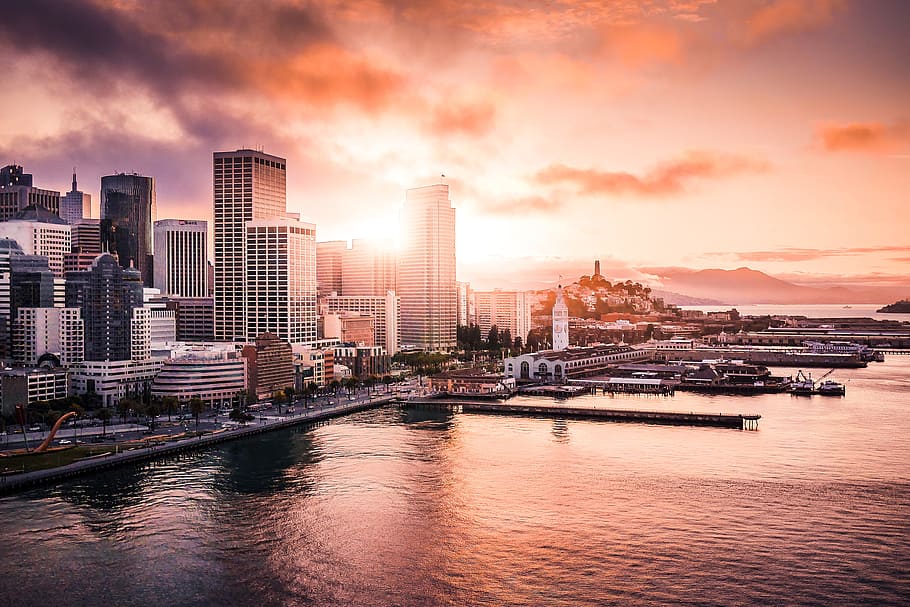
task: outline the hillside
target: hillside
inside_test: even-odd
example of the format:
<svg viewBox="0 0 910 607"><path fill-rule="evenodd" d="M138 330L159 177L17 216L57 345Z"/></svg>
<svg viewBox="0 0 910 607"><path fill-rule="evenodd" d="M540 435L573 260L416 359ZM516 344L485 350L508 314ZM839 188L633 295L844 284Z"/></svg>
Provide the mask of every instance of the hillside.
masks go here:
<svg viewBox="0 0 910 607"><path fill-rule="evenodd" d="M777 304L834 304L877 303L895 299L894 293L905 289L874 287L854 289L839 286L827 287L813 287L796 284L779 279L759 271L744 267L733 270L713 269L698 270L671 267L667 268L643 268L639 270L657 276L665 290L693 298L717 300L731 305L754 303Z"/></svg>

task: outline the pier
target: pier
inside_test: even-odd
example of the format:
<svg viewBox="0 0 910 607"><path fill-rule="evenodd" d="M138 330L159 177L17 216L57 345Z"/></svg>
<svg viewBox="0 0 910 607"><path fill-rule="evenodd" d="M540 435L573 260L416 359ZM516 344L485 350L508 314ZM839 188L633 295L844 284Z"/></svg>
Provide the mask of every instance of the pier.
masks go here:
<svg viewBox="0 0 910 607"><path fill-rule="evenodd" d="M669 396L673 395L677 381L653 378L643 378L609 377L602 376L593 378L577 379L570 379L569 384L584 387L594 394L599 390L604 394L645 394Z"/></svg>
<svg viewBox="0 0 910 607"><path fill-rule="evenodd" d="M416 406L448 409L456 412L532 416L555 417L570 417L622 422L631 422L672 425L703 426L747 430L757 430L761 414L736 414L683 412L569 407L546 405L531 405L473 400L423 399L401 402L400 406Z"/></svg>

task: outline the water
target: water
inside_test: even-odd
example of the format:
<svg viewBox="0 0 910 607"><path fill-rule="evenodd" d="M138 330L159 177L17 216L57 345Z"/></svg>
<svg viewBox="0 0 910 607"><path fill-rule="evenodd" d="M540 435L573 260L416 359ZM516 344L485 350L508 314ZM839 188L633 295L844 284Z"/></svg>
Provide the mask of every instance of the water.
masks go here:
<svg viewBox="0 0 910 607"><path fill-rule="evenodd" d="M787 305L765 304L741 304L737 305L705 306L700 305L692 306L679 306L683 309L692 310L700 310L705 312L723 310L727 310L734 307L743 315L759 316L770 315L781 315L804 316L811 318L850 318L857 317L884 320L910 321L910 314L886 313L878 313L877 310L887 304L856 304L849 306L838 304L799 304Z"/></svg>
<svg viewBox="0 0 910 607"><path fill-rule="evenodd" d="M108 472L0 499L0 540L3 548L0 604L9 605L501 605L908 605L910 594L910 357L890 357L887 363L836 373L848 385L846 398L763 396L582 397L579 404L763 414L759 431L492 416L388 409L358 414L309 431L281 431L170 460Z"/></svg>

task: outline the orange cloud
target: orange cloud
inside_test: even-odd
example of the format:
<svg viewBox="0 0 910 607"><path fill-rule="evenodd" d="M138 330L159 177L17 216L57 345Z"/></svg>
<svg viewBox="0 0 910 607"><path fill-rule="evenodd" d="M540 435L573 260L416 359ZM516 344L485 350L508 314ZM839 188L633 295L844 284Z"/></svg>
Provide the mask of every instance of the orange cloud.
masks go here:
<svg viewBox="0 0 910 607"><path fill-rule="evenodd" d="M828 151L873 151L889 149L903 142L910 141L910 126L906 123L901 122L889 125L876 122L852 123L844 125L823 125L817 129L817 136L823 148Z"/></svg>
<svg viewBox="0 0 910 607"><path fill-rule="evenodd" d="M495 122L496 110L494 105L488 102L470 103L462 103L456 102L437 106L434 110L432 117L425 126L431 133L441 136L459 134L478 136L485 134L493 128Z"/></svg>
<svg viewBox="0 0 910 607"><path fill-rule="evenodd" d="M633 26L619 27L609 27L604 29L602 43L606 53L619 59L622 63L635 67L650 63L679 63L683 58L684 46L682 36L678 31L667 27L648 26L644 24L637 24Z"/></svg>
<svg viewBox="0 0 910 607"><path fill-rule="evenodd" d="M836 13L845 8L846 4L845 0L773 0L752 14L747 21L745 34L747 42L754 43L779 34L803 31L816 28L825 25L833 19Z"/></svg>
<svg viewBox="0 0 910 607"><path fill-rule="evenodd" d="M758 172L768 169L768 163L742 156L700 151L691 151L679 158L659 165L645 175L640 176L625 172L614 172L575 168L560 164L551 165L536 174L535 178L540 184L549 185L564 183L574 184L583 194L627 194L646 197L674 194L684 190L687 182L694 179L719 178L750 172Z"/></svg>

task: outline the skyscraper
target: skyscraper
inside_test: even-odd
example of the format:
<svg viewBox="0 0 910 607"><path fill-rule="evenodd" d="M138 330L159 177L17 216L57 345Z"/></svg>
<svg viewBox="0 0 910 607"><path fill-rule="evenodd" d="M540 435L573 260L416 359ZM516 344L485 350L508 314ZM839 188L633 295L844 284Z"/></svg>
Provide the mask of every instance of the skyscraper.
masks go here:
<svg viewBox="0 0 910 607"><path fill-rule="evenodd" d="M143 307L143 289L138 269L122 269L111 254L104 254L95 259L89 271L69 272L66 277L66 307L81 309L84 326L85 345L84 361L126 361L141 358L142 353L135 351L148 341L148 312ZM144 336L136 332L134 325L141 319L145 319Z"/></svg>
<svg viewBox="0 0 910 607"><path fill-rule="evenodd" d="M245 223L253 220L282 218L286 217L286 159L247 149L230 152L214 152L213 159L214 259L215 263L214 297L215 303L215 339L221 341L245 340L247 336L245 307L246 303L246 276L244 252L244 239Z"/></svg>
<svg viewBox="0 0 910 607"><path fill-rule="evenodd" d="M408 190L402 215L403 241L399 264L398 292L401 303L401 340L403 347L415 347L432 351L453 349L456 345L457 295L455 263L455 211L449 199L448 185L438 184Z"/></svg>
<svg viewBox="0 0 910 607"><path fill-rule="evenodd" d="M154 223L154 286L164 295L178 295L184 297L206 297L208 292L207 243L207 222L192 220L166 219Z"/></svg>
<svg viewBox="0 0 910 607"><path fill-rule="evenodd" d="M318 293L318 297L324 297L334 293L342 295L342 278L343 258L347 249L347 240L319 242L316 245L316 269Z"/></svg>
<svg viewBox="0 0 910 607"><path fill-rule="evenodd" d="M252 341L264 333L275 334L279 339L292 343L310 343L316 340L316 324L315 225L288 218L250 221L245 224L246 300L245 304L247 340Z"/></svg>
<svg viewBox="0 0 910 607"><path fill-rule="evenodd" d="M341 286L340 294L347 296L383 296L389 291L397 291L397 259L395 253L387 243L369 239L353 239L351 248L343 250L342 259Z"/></svg>
<svg viewBox="0 0 910 607"><path fill-rule="evenodd" d="M90 218L91 216L91 195L80 191L77 188L76 174L74 170L72 180L72 190L63 197L60 202L60 217L69 224L73 224L80 220Z"/></svg>
<svg viewBox="0 0 910 607"><path fill-rule="evenodd" d="M121 268L135 267L139 270L144 286L152 287L153 281L153 237L152 226L157 216L155 183L153 178L139 175L119 173L115 175L101 177L101 230L102 246L105 251L116 254Z"/></svg>

